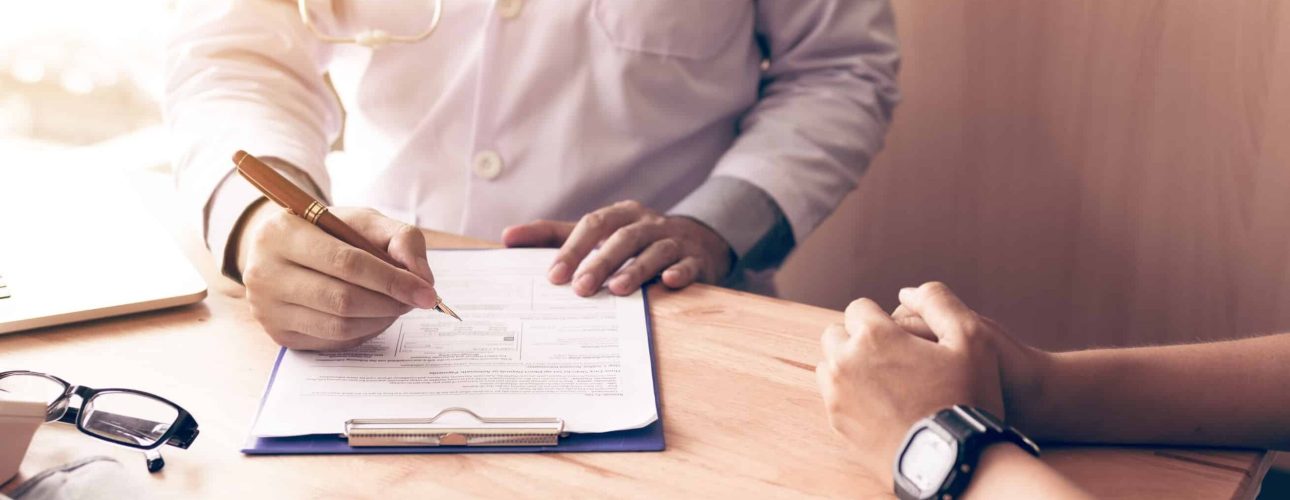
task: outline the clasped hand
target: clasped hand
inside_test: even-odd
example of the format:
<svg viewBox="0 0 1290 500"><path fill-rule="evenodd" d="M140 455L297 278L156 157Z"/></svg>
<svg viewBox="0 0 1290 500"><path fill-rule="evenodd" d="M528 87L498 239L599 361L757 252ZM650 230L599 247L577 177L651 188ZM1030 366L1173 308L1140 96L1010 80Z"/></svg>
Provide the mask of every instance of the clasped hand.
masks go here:
<svg viewBox="0 0 1290 500"><path fill-rule="evenodd" d="M1015 342L993 321L970 310L942 283L931 283L899 291L900 307L890 316L869 298L852 301L845 313L845 324L830 325L822 335L823 360L815 370L832 427L860 449L867 469L875 477L891 485L891 465L906 432L916 421L950 405L961 404L979 407L1003 417L1016 401L1033 398L1050 355Z"/></svg>

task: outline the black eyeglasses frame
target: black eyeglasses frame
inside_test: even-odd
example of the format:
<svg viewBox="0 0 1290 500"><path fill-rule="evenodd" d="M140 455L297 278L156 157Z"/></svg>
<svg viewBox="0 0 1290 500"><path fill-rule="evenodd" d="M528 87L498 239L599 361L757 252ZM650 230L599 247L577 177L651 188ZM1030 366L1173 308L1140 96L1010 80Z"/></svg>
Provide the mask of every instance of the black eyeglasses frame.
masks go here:
<svg viewBox="0 0 1290 500"><path fill-rule="evenodd" d="M41 377L61 384L63 388L62 394L51 403L47 409L46 422L55 421L72 424L83 433L95 438L126 447L143 450L156 449L164 444L187 449L199 434L198 424L189 412L166 398L148 392L123 388L106 388L98 389L72 384L59 377L44 373L25 370L0 372L0 379L15 375ZM155 399L168 405L177 411L176 419L162 436L153 443L148 445L135 444L109 439L94 433L84 427L81 408L71 407L71 396L80 396L82 407L97 396L109 393L126 393ZM117 416L121 419L131 417Z"/></svg>

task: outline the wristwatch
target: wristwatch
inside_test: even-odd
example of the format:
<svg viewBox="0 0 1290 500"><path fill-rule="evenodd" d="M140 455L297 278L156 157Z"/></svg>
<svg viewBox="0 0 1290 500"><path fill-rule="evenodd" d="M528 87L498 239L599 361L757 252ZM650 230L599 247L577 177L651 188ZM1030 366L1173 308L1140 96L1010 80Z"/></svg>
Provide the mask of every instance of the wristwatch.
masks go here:
<svg viewBox="0 0 1290 500"><path fill-rule="evenodd" d="M967 487L982 451L991 444L1010 441L1038 458L1040 450L1034 442L1016 430L1003 424L998 418L983 410L971 406L954 405L917 422L905 437L901 452L896 457L893 474L895 492L901 500L951 500L958 497Z"/></svg>

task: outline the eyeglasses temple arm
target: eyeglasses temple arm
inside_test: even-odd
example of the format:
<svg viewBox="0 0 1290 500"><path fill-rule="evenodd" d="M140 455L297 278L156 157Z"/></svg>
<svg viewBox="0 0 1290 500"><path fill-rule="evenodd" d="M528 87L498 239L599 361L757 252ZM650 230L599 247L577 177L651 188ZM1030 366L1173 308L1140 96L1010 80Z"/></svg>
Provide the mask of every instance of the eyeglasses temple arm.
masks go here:
<svg viewBox="0 0 1290 500"><path fill-rule="evenodd" d="M197 422L189 415L184 415L175 425L175 432L165 443L182 449L187 449L196 438L199 433Z"/></svg>

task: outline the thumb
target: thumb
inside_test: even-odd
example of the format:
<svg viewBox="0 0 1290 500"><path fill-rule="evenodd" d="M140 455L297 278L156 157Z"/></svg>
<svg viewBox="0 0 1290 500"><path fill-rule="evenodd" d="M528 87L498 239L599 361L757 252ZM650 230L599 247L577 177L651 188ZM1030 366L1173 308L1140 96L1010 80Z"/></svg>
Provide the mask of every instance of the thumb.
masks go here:
<svg viewBox="0 0 1290 500"><path fill-rule="evenodd" d="M388 250L392 257L407 269L420 277L433 287L435 279L428 262L424 234L414 227L391 219L385 219L395 223L397 227L392 228L393 234L390 239Z"/></svg>
<svg viewBox="0 0 1290 500"><path fill-rule="evenodd" d="M338 209L338 216L363 236L380 248L384 248L399 265L415 274L433 286L434 278L426 257L426 247L424 235L413 226L385 216L374 210L366 209Z"/></svg>
<svg viewBox="0 0 1290 500"><path fill-rule="evenodd" d="M916 288L903 288L898 295L902 306L921 318L941 343L956 343L964 334L964 327L977 319L976 314L970 309L943 283L931 282Z"/></svg>

